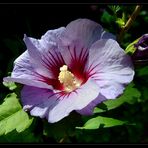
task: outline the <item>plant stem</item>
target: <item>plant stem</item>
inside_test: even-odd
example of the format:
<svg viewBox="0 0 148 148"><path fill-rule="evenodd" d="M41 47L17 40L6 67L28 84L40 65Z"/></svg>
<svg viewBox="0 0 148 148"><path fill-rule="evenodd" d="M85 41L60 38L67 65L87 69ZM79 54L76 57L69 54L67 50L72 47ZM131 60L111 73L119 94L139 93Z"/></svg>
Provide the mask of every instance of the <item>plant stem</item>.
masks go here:
<svg viewBox="0 0 148 148"><path fill-rule="evenodd" d="M121 30L118 37L117 36L117 41L120 43L122 40L125 32L127 32L136 18L140 12L140 11L142 7L141 5L137 5L135 8L134 12L132 14L129 18L125 25Z"/></svg>

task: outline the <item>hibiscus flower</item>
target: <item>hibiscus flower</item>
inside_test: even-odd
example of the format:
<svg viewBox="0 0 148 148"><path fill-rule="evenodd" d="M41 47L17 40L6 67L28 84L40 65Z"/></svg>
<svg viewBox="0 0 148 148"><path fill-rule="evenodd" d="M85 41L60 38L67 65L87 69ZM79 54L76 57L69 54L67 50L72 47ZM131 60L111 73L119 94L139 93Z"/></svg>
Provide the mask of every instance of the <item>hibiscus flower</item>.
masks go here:
<svg viewBox="0 0 148 148"><path fill-rule="evenodd" d="M91 115L95 106L99 103L108 99L114 99L123 93L125 86L133 80L134 72L131 60L129 56L125 54L124 50L119 45L112 34L107 32L97 23L88 19L78 19L71 22L65 27L47 31L40 39L36 39L24 36L24 40L27 50L14 61L14 68L10 77L4 78L4 81L11 81L24 84L21 94L21 99L24 111L29 111L32 116L38 116L42 118L47 118L49 123L53 123L58 121L69 115L74 110L83 115Z"/></svg>

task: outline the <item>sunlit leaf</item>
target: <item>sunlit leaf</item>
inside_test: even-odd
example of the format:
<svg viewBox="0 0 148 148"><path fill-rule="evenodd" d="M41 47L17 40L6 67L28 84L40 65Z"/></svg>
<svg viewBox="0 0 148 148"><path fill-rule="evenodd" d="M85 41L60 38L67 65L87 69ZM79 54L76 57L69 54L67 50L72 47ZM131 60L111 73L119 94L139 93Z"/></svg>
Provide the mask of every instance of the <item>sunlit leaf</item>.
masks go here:
<svg viewBox="0 0 148 148"><path fill-rule="evenodd" d="M10 93L12 94L7 95L5 99L4 98L4 102L0 105L0 135L6 134L14 130L18 131L16 132L21 132L28 128L31 124L33 122L33 118L28 116L28 115L22 108L22 107L19 102L15 93Z"/></svg>
<svg viewBox="0 0 148 148"><path fill-rule="evenodd" d="M9 90L13 90L17 88L16 84L13 82L3 82L3 84L4 86L9 88Z"/></svg>
<svg viewBox="0 0 148 148"><path fill-rule="evenodd" d="M125 25L125 21L126 21L125 17L125 13L122 13L122 18L118 18L117 17L116 22L120 28L124 27Z"/></svg>
<svg viewBox="0 0 148 148"><path fill-rule="evenodd" d="M119 26L119 27L123 28L121 27L125 25L125 23L121 18L117 18L116 22Z"/></svg>
<svg viewBox="0 0 148 148"><path fill-rule="evenodd" d="M117 120L117 119L105 117L99 116L94 118L93 118L87 121L84 125L85 126L79 127L76 128L79 129L97 129L101 126L102 127L103 125L103 128L111 127L126 124L124 123L128 123L125 121Z"/></svg>
<svg viewBox="0 0 148 148"><path fill-rule="evenodd" d="M107 111L105 110L107 109L102 109L98 107L95 107L94 109L94 113L99 113ZM103 104L103 103L102 102L102 104Z"/></svg>
<svg viewBox="0 0 148 148"><path fill-rule="evenodd" d="M135 44L138 42L141 37L137 39L128 45L125 50L126 53L131 55L135 53L134 52L136 51L136 49L134 45Z"/></svg>
<svg viewBox="0 0 148 148"><path fill-rule="evenodd" d="M118 5L110 5L108 6L115 14L120 10L121 10L120 6Z"/></svg>

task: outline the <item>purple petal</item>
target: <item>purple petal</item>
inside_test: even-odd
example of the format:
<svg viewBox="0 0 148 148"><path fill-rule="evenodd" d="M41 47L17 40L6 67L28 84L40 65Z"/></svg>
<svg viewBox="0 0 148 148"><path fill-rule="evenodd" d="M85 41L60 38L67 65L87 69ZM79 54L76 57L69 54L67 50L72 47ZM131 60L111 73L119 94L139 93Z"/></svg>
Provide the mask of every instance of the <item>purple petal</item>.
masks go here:
<svg viewBox="0 0 148 148"><path fill-rule="evenodd" d="M90 78L87 82L78 89L76 91L72 92L71 93L60 98L60 100L56 106L53 109L49 110L48 121L52 123L55 122L56 122L69 115L71 111L76 110L80 110L84 108L90 103L94 100L95 100L99 93L99 89L98 85L92 80Z"/></svg>
<svg viewBox="0 0 148 148"><path fill-rule="evenodd" d="M56 74L59 72L59 68L57 67L58 63L60 68L61 65L64 65L63 58L62 60L61 56L56 56L59 54L52 48L54 47L54 43L56 43L58 37L64 29L64 28L61 27L61 28L53 30L48 31L45 35L42 36L41 40L39 40L32 38L28 38L25 34L24 39L28 50L26 51L20 56L15 60L14 65L15 63L14 67L11 77L4 78L4 81L12 81L20 83L27 85L33 86L37 86L43 88L48 88L52 89L52 87L47 84L46 80L52 78L56 77L55 76L55 72ZM49 51L51 52L54 51L54 53L52 53L52 59L51 59ZM45 77L46 78L48 79L45 80Z"/></svg>
<svg viewBox="0 0 148 148"><path fill-rule="evenodd" d="M82 115L93 115L93 113L94 107L95 107L100 103L106 100L106 98L100 94L99 95L99 96L84 108L80 110L78 110L76 111Z"/></svg>
<svg viewBox="0 0 148 148"><path fill-rule="evenodd" d="M59 39L62 33L65 29L65 27L60 27L60 28L52 30L47 31L41 38L39 41L40 45L44 48L45 52L44 50L45 53L47 49L48 50L52 47L58 46L58 41L57 43L58 37Z"/></svg>
<svg viewBox="0 0 148 148"><path fill-rule="evenodd" d="M98 41L91 47L89 55L88 69L87 70L91 78L93 78L97 82L101 89L100 91L102 95L103 95L108 99L113 99L115 98L122 93L124 89L124 85L127 84L133 80L134 73L133 66L131 60L129 56L125 54L124 50L122 49L116 41L111 39L107 40L102 40Z"/></svg>
<svg viewBox="0 0 148 148"><path fill-rule="evenodd" d="M67 46L72 44L75 43L73 44L78 44L82 47L89 48L87 47L91 47L89 46L96 41L101 38L101 34L103 31L103 30L102 26L95 22L88 19L79 19L75 20L70 23L66 26L66 30L62 33L61 38L63 45Z"/></svg>
<svg viewBox="0 0 148 148"><path fill-rule="evenodd" d="M66 64L72 73L76 76L81 79L82 76L84 76L84 71L88 57L88 49L85 49L83 46L82 48L75 46L76 47L70 46L66 47L68 48L62 48L61 51L62 56Z"/></svg>
<svg viewBox="0 0 148 148"><path fill-rule="evenodd" d="M62 57L57 45L58 41L58 37L59 37L61 32L62 32L64 28L59 28L61 29L53 30L54 31L51 30L47 32L44 36L42 36L41 40L37 40L32 38L24 37L24 40L26 44L30 57L31 64L32 64L36 72L40 74L41 75L45 76L49 78L56 78L58 75L60 67L64 65L65 63Z"/></svg>
<svg viewBox="0 0 148 148"><path fill-rule="evenodd" d="M60 100L57 100L57 99L54 95L53 91L52 91L48 89L44 89L36 87L26 86L24 86L21 92L21 98L23 105L23 109L26 111L30 111L30 114L34 116L38 116L42 118L44 118L47 114L48 116L48 110L53 108L58 102Z"/></svg>
<svg viewBox="0 0 148 148"><path fill-rule="evenodd" d="M112 39L116 40L116 36L111 33L104 31L103 31L101 35L101 38L99 39Z"/></svg>
<svg viewBox="0 0 148 148"><path fill-rule="evenodd" d="M43 63L42 56L42 51L44 51L40 46L39 42L35 39L31 38L28 38L25 34L24 39L24 41L27 47L28 53L29 53L30 61L29 59L30 63L36 72L40 74L41 75L52 78L52 76L50 72L48 70L42 63Z"/></svg>
<svg viewBox="0 0 148 148"><path fill-rule="evenodd" d="M29 39L31 43L32 43L35 48L37 48L37 50L41 53L46 53L51 49L49 48L57 47L58 45L58 40L60 37L62 33L65 29L65 27L60 27L60 28L52 30L48 30L42 37L41 35L41 39L37 39L33 38L30 37ZM25 34L24 39L25 41L26 39L25 40L26 35ZM36 51L32 51L30 52L34 52ZM34 49L29 49L32 50Z"/></svg>
<svg viewBox="0 0 148 148"><path fill-rule="evenodd" d="M88 51L89 48L93 43L102 38L105 39L111 38L115 39L115 36L103 30L102 26L95 22L88 19L78 19L74 21L73 21L67 25L66 29L63 31L60 37L59 44L59 48L64 59L64 60L71 70L74 69L75 65L79 65L84 69L85 63L87 59ZM78 71L80 71L80 68L78 68ZM75 63L77 64L74 65L74 62Z"/></svg>
<svg viewBox="0 0 148 148"><path fill-rule="evenodd" d="M34 116L38 116L42 118L47 117L49 122L53 123L58 121L69 115L73 110L80 110L87 106L88 104L94 100L95 100L99 93L99 88L97 84L92 80L90 79L83 85L78 89L73 92L69 93L71 94L66 94L63 96L58 93L54 93L51 90L28 86L24 86L21 93L21 97L23 105L24 110L29 111L30 111L30 114Z"/></svg>
<svg viewBox="0 0 148 148"><path fill-rule="evenodd" d="M37 86L43 88L49 88L51 89L52 87L41 81L40 81L41 79L34 70L34 69L31 64L30 62L30 58L28 53L26 50L22 55L17 58L14 62L15 65L13 70L11 74L11 77L8 77L4 78L4 81L10 81L19 83L32 86Z"/></svg>
<svg viewBox="0 0 148 148"><path fill-rule="evenodd" d="M115 78L109 81L110 82L105 82L105 85L104 83L100 81L100 83L102 83L100 87L101 87L100 93L106 97L108 99L114 99L120 95L124 93L123 92L125 88L124 84L122 83L117 82L115 79ZM122 76L121 77L122 79ZM99 84L99 81L98 82Z"/></svg>
<svg viewBox="0 0 148 148"><path fill-rule="evenodd" d="M58 49L57 44L58 39L60 35L64 30L66 28L62 27L57 29L47 31L41 38L40 40L32 38L28 38L25 34L24 39L24 41L27 47L29 55L30 55L30 61L36 72L44 76L49 78L53 78L54 76L50 67L55 63L53 62L55 61L51 60L51 56L49 52L52 52L52 57L53 59L57 59L57 56L55 54L55 49ZM53 53L54 50L54 55Z"/></svg>

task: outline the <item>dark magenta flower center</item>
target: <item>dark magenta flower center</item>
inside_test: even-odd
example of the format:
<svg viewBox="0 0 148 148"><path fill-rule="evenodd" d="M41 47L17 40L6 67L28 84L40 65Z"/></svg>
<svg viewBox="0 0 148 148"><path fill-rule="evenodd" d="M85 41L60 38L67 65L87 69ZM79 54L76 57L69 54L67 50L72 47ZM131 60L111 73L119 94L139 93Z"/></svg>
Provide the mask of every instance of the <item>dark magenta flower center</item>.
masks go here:
<svg viewBox="0 0 148 148"><path fill-rule="evenodd" d="M82 81L77 79L74 75L74 74L69 71L67 65L63 65L60 69L60 72L58 78L61 84L63 84L64 88L64 89L66 92L70 92L74 90L75 90L75 89L80 87L82 83Z"/></svg>

